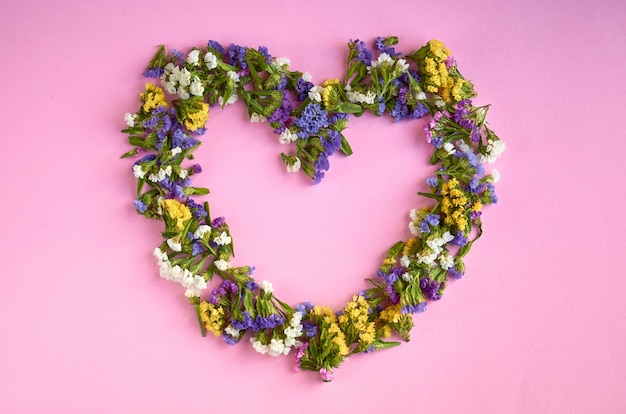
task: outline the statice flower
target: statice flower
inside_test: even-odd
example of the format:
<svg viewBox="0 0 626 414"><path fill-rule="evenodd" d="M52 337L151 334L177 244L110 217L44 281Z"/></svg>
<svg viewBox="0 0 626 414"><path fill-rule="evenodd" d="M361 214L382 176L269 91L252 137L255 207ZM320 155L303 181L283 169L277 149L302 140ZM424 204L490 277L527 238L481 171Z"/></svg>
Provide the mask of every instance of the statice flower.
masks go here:
<svg viewBox="0 0 626 414"><path fill-rule="evenodd" d="M298 78L297 82L296 83L296 95L300 101L304 101L308 96L309 90L314 87L313 83L306 81L302 78Z"/></svg>
<svg viewBox="0 0 626 414"><path fill-rule="evenodd" d="M311 135L319 134L320 129L328 127L329 123L328 122L327 111L321 108L319 104L311 103L304 108L300 117L295 119L294 123L302 130L297 133L300 138L307 138Z"/></svg>
<svg viewBox="0 0 626 414"><path fill-rule="evenodd" d="M248 66L245 60L246 48L235 44L230 44L228 54L230 61L231 65L240 67L242 69L246 69Z"/></svg>

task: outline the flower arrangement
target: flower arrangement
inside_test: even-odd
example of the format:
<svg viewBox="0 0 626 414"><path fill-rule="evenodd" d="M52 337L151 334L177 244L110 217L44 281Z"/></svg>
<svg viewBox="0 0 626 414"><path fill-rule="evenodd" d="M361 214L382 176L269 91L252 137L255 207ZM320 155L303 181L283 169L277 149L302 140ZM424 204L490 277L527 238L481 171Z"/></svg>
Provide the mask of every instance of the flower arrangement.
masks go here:
<svg viewBox="0 0 626 414"><path fill-rule="evenodd" d="M137 113L125 115L131 150L121 157L137 157L131 169L138 183L134 205L139 215L164 221L163 243L153 250L162 278L181 284L196 313L203 336L209 332L231 345L248 340L257 352L275 357L292 353L297 368L318 372L324 381L332 381L334 370L351 355L370 352L400 345L392 336L408 341L413 324L412 314L424 312L427 302L441 299L449 278L460 279L465 271L464 258L482 233L481 216L484 205L498 203L494 185L500 177L495 169L487 175L484 165L495 161L506 146L484 122L489 106L474 106L471 99L476 96L473 84L462 76L452 55L440 41L430 40L426 45L404 56L395 50L397 37L378 38L375 43L377 58L362 40L349 41L345 79L329 79L315 86L309 74L291 70L289 59L272 57L264 46L254 49L233 44L226 48L212 40L203 48L192 48L186 54L160 46L143 75L159 81L147 84L140 96L141 105ZM288 151L280 154L289 173L303 172L316 184L322 181L330 167L329 158L336 153L353 153L343 133L351 116L360 116L367 110L380 117L386 113L398 121L430 117L424 128L426 140L433 146L431 164L437 166L435 175L427 179L421 195L430 206L410 211L409 227L412 237L390 247L375 277L366 280L370 287L360 291L339 311L306 302L291 306L278 299L270 282L253 279L254 267L230 265L235 252L229 227L224 217L212 217L208 202L200 203L193 197L207 194L209 189L191 186L193 177L203 171L198 163L186 165L199 145L212 107L230 105L243 100L251 122L268 124ZM214 287L208 294L209 284L215 277Z"/></svg>

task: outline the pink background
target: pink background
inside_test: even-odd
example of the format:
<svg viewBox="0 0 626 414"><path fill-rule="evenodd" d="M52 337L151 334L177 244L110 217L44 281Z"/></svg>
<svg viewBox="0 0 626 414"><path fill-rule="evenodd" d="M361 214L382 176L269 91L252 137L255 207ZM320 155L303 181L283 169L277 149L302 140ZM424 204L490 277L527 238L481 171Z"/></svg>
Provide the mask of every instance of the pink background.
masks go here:
<svg viewBox="0 0 626 414"><path fill-rule="evenodd" d="M66 412L280 412L571 413L626 413L626 328L624 260L626 205L624 125L626 44L626 7L623 1L355 1L286 1L186 2L54 1L4 2L0 14L0 78L2 82L2 204L0 303L0 411L10 413ZM393 350L354 357L337 370L334 383L322 384L316 374L294 372L291 360L258 356L246 343L232 348L214 337L201 338L194 315L180 287L159 279L151 250L160 242L158 225L134 214L131 161L118 159L126 150L123 113L136 110L142 70L159 43L185 50L209 39L252 46L267 45L272 55L290 57L294 68L311 72L316 83L342 74L347 41L353 37L370 41L380 35L398 35L405 53L436 37L450 46L464 75L476 83L479 104L492 103L489 122L509 147L498 163L500 204L485 211L485 234L467 258L467 276L450 286L442 300L417 317L411 342ZM209 198L214 212L229 219L237 249L236 264L255 264L258 278L272 281L279 297L293 304L305 299L339 308L373 275L386 248L407 235L408 210L423 203L415 194L431 171L419 123L398 123L369 116L353 120L346 133L356 153L352 158L334 157L325 182L314 187L301 177L284 174L277 154L283 149L267 127L248 124L242 105L213 111L205 143L198 154L205 170L199 181L213 190Z"/></svg>

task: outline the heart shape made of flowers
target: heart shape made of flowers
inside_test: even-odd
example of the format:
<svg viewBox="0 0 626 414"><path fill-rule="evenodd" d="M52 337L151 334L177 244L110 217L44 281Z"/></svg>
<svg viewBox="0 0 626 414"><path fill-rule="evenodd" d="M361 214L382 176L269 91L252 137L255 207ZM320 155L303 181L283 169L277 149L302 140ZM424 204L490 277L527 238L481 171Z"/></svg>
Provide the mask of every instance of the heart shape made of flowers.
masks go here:
<svg viewBox="0 0 626 414"><path fill-rule="evenodd" d="M131 167L138 183L134 205L139 215L164 221L163 243L154 250L161 277L181 284L196 312L203 336L208 330L231 345L237 344L249 333L249 341L257 352L275 357L293 352L297 368L319 372L323 381L332 381L334 370L350 355L393 347L401 342L387 340L394 334L408 342L413 323L412 314L425 311L427 302L441 299L448 277L458 279L466 272L463 260L482 233L481 215L484 205L498 202L494 185L499 176L495 169L486 175L484 164L494 162L506 147L485 122L488 106L473 106L471 99L476 96L473 84L460 74L455 59L441 42L434 40L404 56L395 50L397 37L377 38L375 44L378 54L376 59L362 40L349 41L345 79L329 79L315 86L307 73L291 70L289 59L272 57L264 46L254 49L231 44L227 49L213 40L202 48L191 48L186 55L174 49L168 53L161 45L143 74L146 78L160 78L160 87L148 82L140 96L141 107L135 114L126 113L128 141L134 148L121 157L140 157ZM339 311L306 302L291 306L278 299L270 281L255 282L251 266L232 267L233 243L228 224L223 217L212 218L208 202L200 203L193 197L207 194L209 189L191 186L192 177L202 171L199 164L183 166L202 142L211 105L225 107L242 99L252 122L269 124L281 143L296 150L280 154L289 173L303 172L318 185L330 168L329 157L339 152L349 156L353 151L342 133L351 117L370 111L379 116L390 114L396 121L431 117L424 127L425 138L432 146L431 164L437 166L435 176L428 178L420 194L431 206L411 210L409 226L413 238L395 243L388 251L375 276ZM203 293L214 276L221 280L207 297Z"/></svg>

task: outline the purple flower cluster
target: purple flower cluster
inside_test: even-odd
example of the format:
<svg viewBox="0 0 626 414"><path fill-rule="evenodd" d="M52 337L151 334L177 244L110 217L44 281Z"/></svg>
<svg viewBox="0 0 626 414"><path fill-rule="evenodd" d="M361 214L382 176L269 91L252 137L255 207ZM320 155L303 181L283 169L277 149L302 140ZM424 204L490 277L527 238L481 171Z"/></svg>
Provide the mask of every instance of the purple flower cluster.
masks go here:
<svg viewBox="0 0 626 414"><path fill-rule="evenodd" d="M232 319L231 323L235 329L241 330L245 330L249 329L253 331L256 331L268 329L273 329L285 323L285 319L282 315L276 314L272 314L266 317L258 315L253 319L248 311L244 311L242 314L243 320Z"/></svg>
<svg viewBox="0 0 626 414"><path fill-rule="evenodd" d="M223 217L218 217L214 219L211 224L211 227L215 229L220 227L224 225L225 223L225 218Z"/></svg>
<svg viewBox="0 0 626 414"><path fill-rule="evenodd" d="M164 71L164 69L159 67L154 67L156 68L147 69L143 72L143 76L147 78L159 78L163 75Z"/></svg>
<svg viewBox="0 0 626 414"><path fill-rule="evenodd" d="M395 80L394 83L398 89L398 94L394 108L390 114L397 121L405 119L418 119L423 117L429 113L428 108L421 102L416 105L414 109L411 109L407 104L406 94L409 90L409 76L404 72L401 77ZM412 77L419 81L420 77L416 71L410 71Z"/></svg>
<svg viewBox="0 0 626 414"><path fill-rule="evenodd" d="M318 103L309 103L304 109L301 114L300 117L296 118L294 122L300 129L297 133L299 138L304 139L308 138L309 136L318 134L320 130L329 126L328 114L326 110L322 109Z"/></svg>
<svg viewBox="0 0 626 414"><path fill-rule="evenodd" d="M209 40L207 44L208 48L212 49L217 52L221 55L224 55L226 52L222 45L216 41L212 40Z"/></svg>
<svg viewBox="0 0 626 414"><path fill-rule="evenodd" d="M173 131L171 139L171 145L172 149L178 147L179 147L183 150L187 150L199 144L200 141L190 136L183 132L179 125L176 125Z"/></svg>
<svg viewBox="0 0 626 414"><path fill-rule="evenodd" d="M191 178L187 178L183 180L173 180L170 178L165 178L158 183L168 192L163 197L167 199L176 198L185 198L184 188L190 185L191 181Z"/></svg>
<svg viewBox="0 0 626 414"><path fill-rule="evenodd" d="M140 200L134 200L134 202L133 203L137 211L142 214L146 212L147 208L147 205Z"/></svg>
<svg viewBox="0 0 626 414"><path fill-rule="evenodd" d="M481 138L480 130L473 120L469 118L470 113L471 113L470 109L472 104L471 100L462 100L457 103L455 111L452 118L456 123L465 129L470 132L471 140L474 142L479 142Z"/></svg>
<svg viewBox="0 0 626 414"><path fill-rule="evenodd" d="M439 225L440 219L440 215L438 214L429 214L424 217L424 218L420 223L419 228L422 233L430 233L431 229L431 227L435 227Z"/></svg>
<svg viewBox="0 0 626 414"><path fill-rule="evenodd" d="M245 60L246 48L232 43L229 47L228 54L230 61L230 65L237 66L242 69L246 69L248 66Z"/></svg>
<svg viewBox="0 0 626 414"><path fill-rule="evenodd" d="M392 304L397 304L400 300L399 296L394 289L394 285L398 280L400 276L404 273L404 269L400 267L393 267L389 273L385 273L380 270L377 273L378 276L385 279L385 292Z"/></svg>
<svg viewBox="0 0 626 414"><path fill-rule="evenodd" d="M386 39L382 37L377 37L375 44L380 53L385 53L389 55L390 56L399 56L402 54L400 53L395 51L394 47L386 45Z"/></svg>
<svg viewBox="0 0 626 414"><path fill-rule="evenodd" d="M267 63L268 65L271 61L272 57L268 50L268 48L264 46L259 46L258 48L258 52L262 54L265 58L266 65Z"/></svg>
<svg viewBox="0 0 626 414"><path fill-rule="evenodd" d="M368 49L363 41L358 39L354 41L351 40L350 43L354 44L357 52L358 52L357 59L365 65L367 66L371 66L372 54L371 50Z"/></svg>
<svg viewBox="0 0 626 414"><path fill-rule="evenodd" d="M421 302L415 305L408 305L403 307L402 309L402 313L405 314L410 314L421 313L425 311L426 311L427 302Z"/></svg>
<svg viewBox="0 0 626 414"><path fill-rule="evenodd" d="M444 283L439 284L437 281L432 280L428 278L421 278L420 281L420 287L423 293L430 299L435 301L441 299L441 291L444 287Z"/></svg>
<svg viewBox="0 0 626 414"><path fill-rule="evenodd" d="M277 108L267 120L274 127L275 127L274 131L276 134L280 134L287 128L291 125L292 120L291 115L291 111L293 108L292 104L286 95L284 95L283 100L281 106Z"/></svg>
<svg viewBox="0 0 626 414"><path fill-rule="evenodd" d="M463 246L467 245L468 241L468 239L466 238L464 233L460 230L458 230L453 240L450 241L450 244L454 245Z"/></svg>
<svg viewBox="0 0 626 414"><path fill-rule="evenodd" d="M453 268L448 269L448 275L453 278L459 280L457 279L461 279L464 273L460 270L458 270L452 267Z"/></svg>
<svg viewBox="0 0 626 414"><path fill-rule="evenodd" d="M199 221L207 217L207 213L202 204L197 203L192 199L187 197L185 205L186 203L186 205L190 210L193 216Z"/></svg>
<svg viewBox="0 0 626 414"><path fill-rule="evenodd" d="M303 101L308 97L308 93L313 86L314 86L313 83L306 81L302 78L298 78L297 82L296 83L296 90L295 90L297 98L301 101Z"/></svg>
<svg viewBox="0 0 626 414"><path fill-rule="evenodd" d="M224 280L218 287L213 290L209 298L209 303L214 304L218 304L219 302L220 296L223 296L229 293L229 292L233 294L237 294L239 290L239 286L235 283L228 280Z"/></svg>

